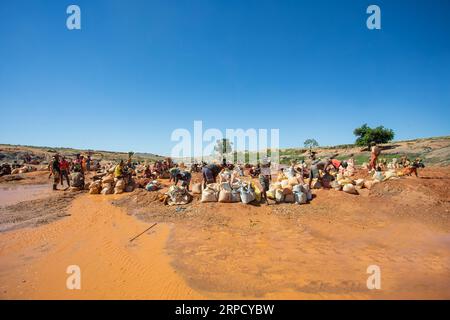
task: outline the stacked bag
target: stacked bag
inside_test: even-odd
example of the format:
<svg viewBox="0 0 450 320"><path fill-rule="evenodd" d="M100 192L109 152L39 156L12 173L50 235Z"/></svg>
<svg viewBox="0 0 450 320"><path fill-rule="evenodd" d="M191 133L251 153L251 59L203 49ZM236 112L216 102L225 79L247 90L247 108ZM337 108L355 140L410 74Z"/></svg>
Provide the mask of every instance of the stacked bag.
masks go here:
<svg viewBox="0 0 450 320"><path fill-rule="evenodd" d="M302 183L301 179L300 179L295 176L289 171L285 170L283 174L278 177L278 181L272 184L267 192L267 198L274 200L278 203L293 203L302 204L306 203L312 199L312 194L307 184Z"/></svg>
<svg viewBox="0 0 450 320"><path fill-rule="evenodd" d="M219 192L218 198L218 202L231 203L236 202L240 202L241 200L241 194L239 190L238 189L239 186L233 186L228 182L223 182L219 187L220 191Z"/></svg>
<svg viewBox="0 0 450 320"><path fill-rule="evenodd" d="M252 184L243 183L240 187L239 190L240 196L242 203L247 204L248 204L253 201L257 200L257 196L255 191L256 189L254 185Z"/></svg>
<svg viewBox="0 0 450 320"><path fill-rule="evenodd" d="M100 194L100 193L102 190L102 181L98 180L93 182L89 185L89 194Z"/></svg>
<svg viewBox="0 0 450 320"><path fill-rule="evenodd" d="M171 206L174 205L183 205L187 204L192 200L192 196L189 193L185 187L177 186L171 186L166 194L165 193L166 197L167 204Z"/></svg>
<svg viewBox="0 0 450 320"><path fill-rule="evenodd" d="M126 184L124 180L122 179L115 179L114 194L119 194L123 193L126 186Z"/></svg>
<svg viewBox="0 0 450 320"><path fill-rule="evenodd" d="M254 184L242 183L238 183L231 185L228 181L220 184L215 183L207 184L205 188L201 191L201 202L205 203L210 202L233 203L240 202L247 204L256 200L261 199L260 191Z"/></svg>
<svg viewBox="0 0 450 320"><path fill-rule="evenodd" d="M220 190L219 189L219 185L215 183L210 183L212 184L209 184L203 189L201 198L201 202L217 202Z"/></svg>
<svg viewBox="0 0 450 320"><path fill-rule="evenodd" d="M105 176L104 176L101 181L101 185L102 189L100 193L104 195L113 194L114 192L114 178L113 174L109 174Z"/></svg>
<svg viewBox="0 0 450 320"><path fill-rule="evenodd" d="M150 181L146 186L145 189L148 191L156 191L160 189L161 187L158 181L156 180L152 180L154 181Z"/></svg>
<svg viewBox="0 0 450 320"><path fill-rule="evenodd" d="M114 174L110 173L106 175L100 180L93 181L89 186L89 194L101 194L105 195L114 194L120 194L124 192L132 192L136 188L136 184L133 179L127 184L124 179L120 179L114 178ZM82 173L72 173L71 175L77 174L82 176ZM76 187L76 184L72 185ZM72 175L71 178L72 181Z"/></svg>

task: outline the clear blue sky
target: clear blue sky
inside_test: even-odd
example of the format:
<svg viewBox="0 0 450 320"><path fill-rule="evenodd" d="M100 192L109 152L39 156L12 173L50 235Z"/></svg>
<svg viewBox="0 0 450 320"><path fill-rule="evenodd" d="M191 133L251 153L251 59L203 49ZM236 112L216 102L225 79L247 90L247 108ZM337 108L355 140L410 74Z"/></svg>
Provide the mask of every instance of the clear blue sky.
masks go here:
<svg viewBox="0 0 450 320"><path fill-rule="evenodd" d="M174 144L169 139L173 129L181 128L193 129L193 120L203 120L205 128L279 128L281 147L300 146L307 137L316 138L322 146L354 142L353 129L364 123L374 126L382 124L395 130L397 139L402 139L450 134L450 0L418 1L404 0L374 1L352 0L341 1L191 0L175 1L75 0L71 1L3 0L0 4L0 108L1 112L0 143L74 147L126 151L131 150L168 154ZM69 31L66 27L66 7L71 4L80 5L82 13L82 31ZM382 31L366 29L366 7L371 4L380 5L382 15Z"/></svg>

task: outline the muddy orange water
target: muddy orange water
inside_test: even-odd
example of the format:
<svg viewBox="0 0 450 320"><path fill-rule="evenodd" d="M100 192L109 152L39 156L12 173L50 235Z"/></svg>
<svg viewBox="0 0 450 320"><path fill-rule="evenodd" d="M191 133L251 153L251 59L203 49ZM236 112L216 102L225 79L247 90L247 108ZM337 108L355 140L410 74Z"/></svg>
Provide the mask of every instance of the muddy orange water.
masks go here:
<svg viewBox="0 0 450 320"><path fill-rule="evenodd" d="M4 186L0 187L0 206L5 206L9 205L14 204L21 201L26 201L35 199L44 198L50 195L52 191L50 187L46 184L41 184L37 185L22 185Z"/></svg>
<svg viewBox="0 0 450 320"><path fill-rule="evenodd" d="M164 253L166 240L170 231L170 225L159 224L150 232L129 243L130 239L150 226L128 215L120 209L113 207L104 198L85 195L75 200L70 211L71 216L59 221L36 228L19 230L0 234L0 294L1 298L24 299L147 299L191 299L203 297L187 286L184 281L170 265L169 257ZM67 290L66 281L69 276L66 272L68 265L79 265L81 272L81 290Z"/></svg>

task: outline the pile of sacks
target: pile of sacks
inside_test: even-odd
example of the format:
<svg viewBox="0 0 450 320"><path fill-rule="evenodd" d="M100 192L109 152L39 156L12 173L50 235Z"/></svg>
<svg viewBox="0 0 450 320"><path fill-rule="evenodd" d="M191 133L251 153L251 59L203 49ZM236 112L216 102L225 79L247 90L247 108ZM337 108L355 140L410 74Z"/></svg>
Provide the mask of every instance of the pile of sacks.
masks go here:
<svg viewBox="0 0 450 320"><path fill-rule="evenodd" d="M193 193L198 193L200 187L201 198L201 202L226 202L224 203L241 202L240 189L241 185L237 184L230 185L232 184L225 182L220 184L214 183L209 184L201 191L201 184L193 184Z"/></svg>
<svg viewBox="0 0 450 320"><path fill-rule="evenodd" d="M267 193L267 198L274 200L278 203L291 203L304 204L311 200L312 200L312 194L308 184L304 183L303 179L291 168L286 168L277 178L277 182L271 184ZM321 188L320 182L315 179L312 182L312 188Z"/></svg>
<svg viewBox="0 0 450 320"><path fill-rule="evenodd" d="M332 181L330 186L334 189L339 191L343 191L347 193L354 194L359 194L358 189L366 188L370 190L373 186L379 183L392 179L397 179L398 177L397 173L393 170L389 170L384 173L378 172L374 174L372 179L364 180L366 179L358 179L354 180L340 173L336 174L336 179Z"/></svg>
<svg viewBox="0 0 450 320"><path fill-rule="evenodd" d="M11 174L21 174L29 172L30 172L38 170L34 167L30 166L24 166L22 167L13 169L11 172Z"/></svg>
<svg viewBox="0 0 450 320"><path fill-rule="evenodd" d="M308 184L302 183L299 178L294 176L287 179L282 180L271 184L269 189L267 192L267 198L274 200L278 203L291 203L304 204L311 200L312 200L312 194Z"/></svg>
<svg viewBox="0 0 450 320"><path fill-rule="evenodd" d="M367 188L367 189L371 189L374 184L377 183L370 180L358 179L354 180L340 173L338 173L335 180L331 181L330 186L332 188L338 191L343 191L347 193L352 194L358 195L359 194L358 189Z"/></svg>
<svg viewBox="0 0 450 320"><path fill-rule="evenodd" d="M393 179L399 179L399 173L401 174L401 172L395 172L397 171L394 169L389 169L389 170L385 172L380 176L379 174L375 173L373 178L375 179L379 179L381 181L385 181Z"/></svg>
<svg viewBox="0 0 450 320"><path fill-rule="evenodd" d="M89 194L101 194L105 195L112 194L120 194L124 192L132 192L136 186L133 179L127 184L124 179L120 179L114 178L113 174L108 174L99 180L92 182L89 186Z"/></svg>
<svg viewBox="0 0 450 320"><path fill-rule="evenodd" d="M201 192L201 202L213 202L232 203L241 202L245 204L248 204L255 201L260 203L261 199L261 191L256 185L252 183L242 182L238 182L231 184L229 182L225 182L220 184L216 183L208 184ZM199 193L200 184L193 184L193 193Z"/></svg>

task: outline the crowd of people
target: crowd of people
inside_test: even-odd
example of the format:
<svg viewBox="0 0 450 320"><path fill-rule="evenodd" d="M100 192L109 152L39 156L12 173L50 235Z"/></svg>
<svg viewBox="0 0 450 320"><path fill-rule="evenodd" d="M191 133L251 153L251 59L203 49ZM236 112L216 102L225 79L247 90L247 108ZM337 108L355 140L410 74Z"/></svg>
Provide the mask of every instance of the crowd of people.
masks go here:
<svg viewBox="0 0 450 320"><path fill-rule="evenodd" d="M64 182L67 182L67 187L66 189L71 187L71 186L79 188L84 187L84 173L91 170L91 164L92 160L90 155L84 156L80 154L76 155L74 161L67 160L65 156L60 156L59 154L55 154L52 158L49 165L49 169L50 173L49 178L53 177L53 190L58 190L58 184L61 184L62 188L64 186ZM76 173L72 176L71 180L71 173Z"/></svg>
<svg viewBox="0 0 450 320"><path fill-rule="evenodd" d="M313 183L319 182L323 186L327 187L327 180L331 175L352 176L355 172L355 162L352 156L345 160L339 160L337 154L324 158L318 158L316 151L310 150L307 158L299 161L291 161L290 165L275 169L269 160L263 159L255 165L228 163L224 157L220 163L195 162L187 166L182 162L176 164L169 158L158 160L150 164L140 164L132 161L131 156L126 161L122 160L117 164L110 163L101 168L97 160L94 165L90 155L77 154L73 160L57 154L53 156L49 164L50 173L49 178L53 176L53 189L57 191L60 184L65 189L73 187L83 189L86 171L99 170L100 174L97 179L103 178L108 171L115 181L121 180L125 186L135 184L134 179L144 179L145 183L154 182L162 178L168 179L173 186L181 186L190 191L192 178L194 173L201 173L201 185L203 190L207 185L216 183L220 184L227 183L231 185L243 181L245 176L255 179L259 182L262 200L268 203L267 197L274 175L279 182L284 177L298 177L300 184L305 183L311 189ZM381 148L374 143L370 147L370 160L366 166L369 175L374 179L380 179L383 175L383 170L403 168L405 174L418 176L418 169L424 167L422 159L409 160L406 155L398 159L394 157L389 163L385 158L381 158ZM10 171L8 166L4 171Z"/></svg>
<svg viewBox="0 0 450 320"><path fill-rule="evenodd" d="M421 159L410 160L405 156L389 162L381 157L381 148L372 143L371 148L370 160L366 166L369 179L361 179L361 171L358 172L358 177L352 178L357 172L355 162L352 154L345 160L337 154L320 158L315 151L311 150L306 158L291 162L287 165L273 164L266 158L262 159L256 164L228 163L226 159L212 163L196 162L186 165L182 162L175 163L169 158L151 163L133 162L130 154L128 160L121 160L116 164L109 162L99 168L97 162L95 175L90 175L92 182L85 185L85 174L92 169L92 159L79 154L72 161L63 156L54 155L49 165L53 182L53 189L58 190L58 184L80 190L89 189L89 194L119 194L125 192L131 192L136 188L143 188L149 191L155 191L162 188L160 179L167 179L171 186L165 194L166 199L170 198L169 205L189 203L193 194L202 194L201 202L217 201L222 202L237 202L240 198L243 203L257 202L269 204L269 199L279 203L283 202L303 204L312 199L311 189L331 188L349 193L358 194L356 187L370 188L374 183L400 176L396 174L392 175L393 168L402 168L405 175L417 174L418 168L423 167ZM205 190L211 193L209 197ZM194 177L196 182L191 184Z"/></svg>

